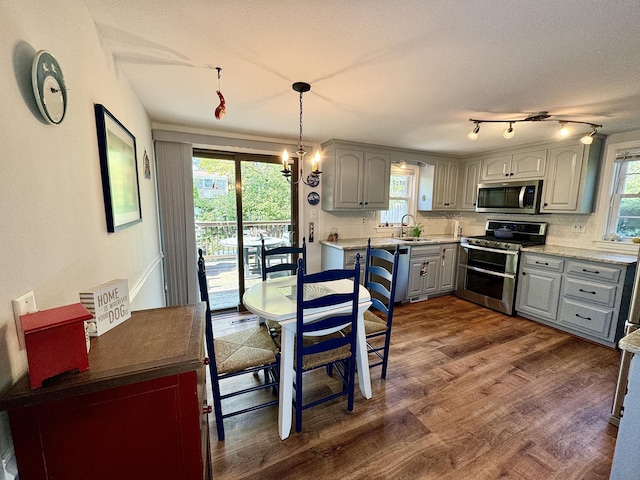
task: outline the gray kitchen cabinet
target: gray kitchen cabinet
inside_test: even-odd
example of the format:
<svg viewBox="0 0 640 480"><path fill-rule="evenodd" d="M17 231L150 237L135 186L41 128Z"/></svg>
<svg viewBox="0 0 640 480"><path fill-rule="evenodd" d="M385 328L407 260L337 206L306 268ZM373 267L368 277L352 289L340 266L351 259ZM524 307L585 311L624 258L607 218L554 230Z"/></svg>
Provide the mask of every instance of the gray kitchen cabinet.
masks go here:
<svg viewBox="0 0 640 480"><path fill-rule="evenodd" d="M535 254L526 253L522 256L517 293L516 310L522 314L528 314L551 321L555 321L557 317L564 264L564 260L554 257L543 256Z"/></svg>
<svg viewBox="0 0 640 480"><path fill-rule="evenodd" d="M409 268L408 299L414 301L426 299L430 295L439 295L452 292L455 288L457 251L456 244L443 244L441 245L434 245L411 247Z"/></svg>
<svg viewBox="0 0 640 480"><path fill-rule="evenodd" d="M519 315L550 325L595 342L614 347L623 334L624 325L627 315L635 269L635 265L631 266L573 258L553 256L524 252L521 258L516 310Z"/></svg>
<svg viewBox="0 0 640 480"><path fill-rule="evenodd" d="M356 255L360 253L360 278L362 283L364 276L364 270L366 258L366 249L356 249L345 250L322 244L321 249L321 267L322 271L333 269L353 269L355 265Z"/></svg>
<svg viewBox="0 0 640 480"><path fill-rule="evenodd" d="M458 200L458 191L459 165L457 160L449 159L438 159L435 166L435 182L433 192L433 210L454 210L458 208L457 202Z"/></svg>
<svg viewBox="0 0 640 480"><path fill-rule="evenodd" d="M480 159L466 162L462 165L462 181L460 190L461 196L458 206L459 210L466 210L475 211L477 200L477 189L480 179L482 163Z"/></svg>
<svg viewBox="0 0 640 480"><path fill-rule="evenodd" d="M341 143L331 141L321 145L325 153L322 165L322 174L321 178L322 190L321 204L324 211L354 210L387 210L389 203L389 189L391 160L388 152L357 144Z"/></svg>
<svg viewBox="0 0 640 480"><path fill-rule="evenodd" d="M592 145L585 145L580 142L550 149L548 167L543 183L541 213L592 213L602 147L602 139L594 138Z"/></svg>
<svg viewBox="0 0 640 480"><path fill-rule="evenodd" d="M547 155L547 149L542 149L538 150L509 154L505 154L486 158L482 160L481 181L518 180L539 179L543 179L546 171Z"/></svg>

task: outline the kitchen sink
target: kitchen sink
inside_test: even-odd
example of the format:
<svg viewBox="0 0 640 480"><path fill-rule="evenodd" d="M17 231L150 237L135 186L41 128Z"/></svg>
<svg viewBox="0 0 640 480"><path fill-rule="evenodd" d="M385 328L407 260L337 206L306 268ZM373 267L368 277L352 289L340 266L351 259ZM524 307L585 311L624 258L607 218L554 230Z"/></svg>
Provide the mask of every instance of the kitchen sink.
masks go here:
<svg viewBox="0 0 640 480"><path fill-rule="evenodd" d="M405 243L427 243L434 242L435 240L427 238L419 237L407 237L405 238L398 238L398 241Z"/></svg>

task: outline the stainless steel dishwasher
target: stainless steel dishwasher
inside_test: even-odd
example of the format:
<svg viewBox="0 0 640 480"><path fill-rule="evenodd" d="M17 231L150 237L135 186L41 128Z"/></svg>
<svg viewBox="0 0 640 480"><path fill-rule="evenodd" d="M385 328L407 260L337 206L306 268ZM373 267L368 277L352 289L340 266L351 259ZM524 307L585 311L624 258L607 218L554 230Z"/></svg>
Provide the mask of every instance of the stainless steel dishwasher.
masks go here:
<svg viewBox="0 0 640 480"><path fill-rule="evenodd" d="M398 303L407 301L409 270L410 248L406 247L400 246L399 250L398 269L398 273L396 283L395 297L394 302ZM395 252L395 247L387 247L383 248L392 254Z"/></svg>

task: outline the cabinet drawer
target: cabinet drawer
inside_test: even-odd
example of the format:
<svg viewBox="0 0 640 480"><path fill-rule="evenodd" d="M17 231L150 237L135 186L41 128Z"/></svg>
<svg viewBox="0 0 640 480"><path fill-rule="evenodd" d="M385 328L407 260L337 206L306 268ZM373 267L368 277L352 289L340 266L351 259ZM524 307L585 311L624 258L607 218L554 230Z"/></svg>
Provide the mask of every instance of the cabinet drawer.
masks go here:
<svg viewBox="0 0 640 480"><path fill-rule="evenodd" d="M614 310L612 309L599 308L577 303L563 297L561 304L560 322L580 330L605 338L609 337Z"/></svg>
<svg viewBox="0 0 640 480"><path fill-rule="evenodd" d="M573 278L567 277L564 283L564 295L586 300L597 303L607 307L613 307L615 302L617 287L616 285L606 284L599 284L587 282Z"/></svg>
<svg viewBox="0 0 640 480"><path fill-rule="evenodd" d="M552 271L561 272L563 271L564 264L564 260L560 258L526 254L523 259L525 266L544 269Z"/></svg>
<svg viewBox="0 0 640 480"><path fill-rule="evenodd" d="M426 246L410 247L410 258L413 258L427 256L440 255L441 251L441 245L437 245L435 246Z"/></svg>
<svg viewBox="0 0 640 480"><path fill-rule="evenodd" d="M569 260L567 268L567 273L572 274L581 275L581 276L599 280L617 283L619 281L621 273L621 269L614 266L607 266L600 264L594 264L572 260Z"/></svg>

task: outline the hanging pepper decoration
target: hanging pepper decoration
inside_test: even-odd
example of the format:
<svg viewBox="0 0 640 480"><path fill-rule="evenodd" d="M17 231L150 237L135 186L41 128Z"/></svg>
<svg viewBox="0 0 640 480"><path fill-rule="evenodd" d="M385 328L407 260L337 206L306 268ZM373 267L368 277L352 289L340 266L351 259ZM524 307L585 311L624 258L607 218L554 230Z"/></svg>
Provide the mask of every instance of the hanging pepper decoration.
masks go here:
<svg viewBox="0 0 640 480"><path fill-rule="evenodd" d="M215 110L215 118L219 120L225 117L226 111L226 105L224 97L220 91L220 87L221 67L216 67L218 74L218 89L216 92L219 98L220 102L219 106Z"/></svg>

